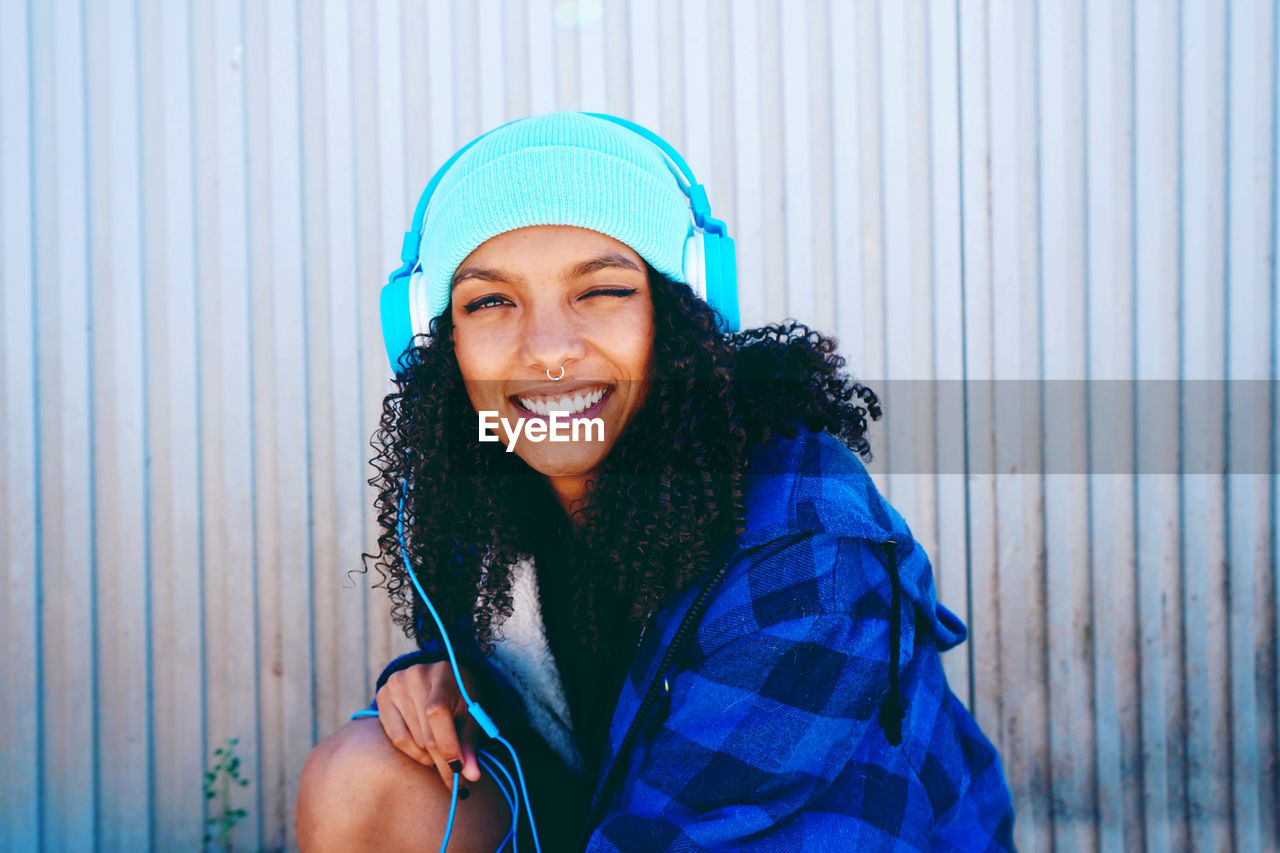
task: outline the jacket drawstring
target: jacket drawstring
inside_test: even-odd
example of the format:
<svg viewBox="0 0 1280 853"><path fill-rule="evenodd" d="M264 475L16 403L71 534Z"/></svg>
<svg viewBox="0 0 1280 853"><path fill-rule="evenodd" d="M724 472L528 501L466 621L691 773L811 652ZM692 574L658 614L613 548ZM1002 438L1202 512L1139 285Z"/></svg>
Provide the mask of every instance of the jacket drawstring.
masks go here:
<svg viewBox="0 0 1280 853"><path fill-rule="evenodd" d="M902 724L905 714L904 700L901 693L899 668L901 623L901 601L902 589L896 561L896 542L891 541L884 543L888 560L888 571L891 583L890 632L889 691L879 715L879 722L890 745L898 746L902 739Z"/></svg>

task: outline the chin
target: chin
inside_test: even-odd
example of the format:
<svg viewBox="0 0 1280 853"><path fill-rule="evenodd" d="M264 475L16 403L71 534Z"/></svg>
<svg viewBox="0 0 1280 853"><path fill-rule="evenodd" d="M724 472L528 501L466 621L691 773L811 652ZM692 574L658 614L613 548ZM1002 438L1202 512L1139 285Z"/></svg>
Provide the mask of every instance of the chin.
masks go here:
<svg viewBox="0 0 1280 853"><path fill-rule="evenodd" d="M546 477L575 477L586 476L596 472L607 456L609 448L600 444L585 447L557 446L552 448L540 447L532 452L518 454L529 467Z"/></svg>

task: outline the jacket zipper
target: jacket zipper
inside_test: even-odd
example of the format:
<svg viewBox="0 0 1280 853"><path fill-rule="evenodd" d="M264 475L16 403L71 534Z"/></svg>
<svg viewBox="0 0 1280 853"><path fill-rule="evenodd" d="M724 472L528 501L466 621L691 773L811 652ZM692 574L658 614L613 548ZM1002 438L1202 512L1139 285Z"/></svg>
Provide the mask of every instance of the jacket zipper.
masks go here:
<svg viewBox="0 0 1280 853"><path fill-rule="evenodd" d="M585 847L596 825L601 805L613 779L636 734L639 725L656 699L661 685L666 681L665 675L682 647L683 636L700 621L701 615L709 602L712 592L722 579L729 566L729 559L725 558L706 582L684 616L672 640L668 645L646 692L645 696L608 768L603 783L598 787L601 795L593 803L588 815L582 847Z"/></svg>

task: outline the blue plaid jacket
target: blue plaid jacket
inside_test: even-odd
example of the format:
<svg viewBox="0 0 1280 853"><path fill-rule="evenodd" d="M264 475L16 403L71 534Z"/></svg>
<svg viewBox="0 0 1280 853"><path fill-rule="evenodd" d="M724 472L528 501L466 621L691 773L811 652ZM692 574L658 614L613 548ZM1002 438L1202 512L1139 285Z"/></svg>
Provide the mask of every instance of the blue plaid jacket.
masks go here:
<svg viewBox="0 0 1280 853"><path fill-rule="evenodd" d="M939 654L963 641L966 631L958 618L937 603L930 564L899 514L881 497L856 456L831 436L801 431L795 440L776 439L753 457L745 489L747 525L732 551L714 564L706 577L664 608L647 627L617 703L589 823L588 851L1012 850L1012 809L998 754L946 683Z"/></svg>

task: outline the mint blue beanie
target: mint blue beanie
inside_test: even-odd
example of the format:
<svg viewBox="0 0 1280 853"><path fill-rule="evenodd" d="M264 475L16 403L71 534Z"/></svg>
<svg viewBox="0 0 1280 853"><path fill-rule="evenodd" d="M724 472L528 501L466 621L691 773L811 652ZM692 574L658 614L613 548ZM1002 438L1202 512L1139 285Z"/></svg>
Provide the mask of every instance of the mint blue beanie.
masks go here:
<svg viewBox="0 0 1280 853"><path fill-rule="evenodd" d="M410 291L415 332L448 308L453 276L461 262L487 239L509 231L534 225L569 225L597 231L628 245L654 268L675 281L686 282L683 263L686 238L693 232L690 204L665 156L651 143L618 124L580 113L558 112L523 119L500 128L480 138L449 167L432 194L421 232L419 285Z"/></svg>

